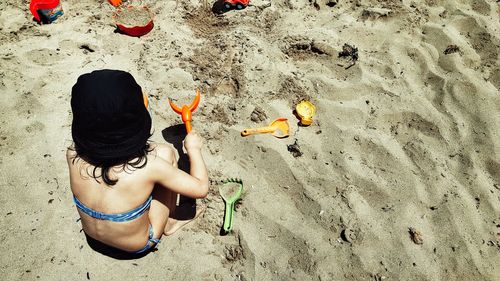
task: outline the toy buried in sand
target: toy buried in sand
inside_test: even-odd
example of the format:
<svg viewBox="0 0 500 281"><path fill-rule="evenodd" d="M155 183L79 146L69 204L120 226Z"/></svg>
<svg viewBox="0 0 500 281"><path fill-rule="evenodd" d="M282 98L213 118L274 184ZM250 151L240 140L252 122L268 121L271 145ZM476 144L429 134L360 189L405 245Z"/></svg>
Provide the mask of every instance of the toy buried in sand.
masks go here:
<svg viewBox="0 0 500 281"><path fill-rule="evenodd" d="M37 22L44 23L50 23L54 21L63 14L63 11L59 0L31 0L30 5L30 10L34 17Z"/></svg>
<svg viewBox="0 0 500 281"><path fill-rule="evenodd" d="M191 122L192 120L192 113L197 107L200 101L201 95L200 91L196 89L196 96L193 102L188 106L189 105L184 105L180 107L174 104L172 100L169 97L169 103L171 107L174 111L182 116L182 120L185 124L186 129L187 133L191 132L192 128Z"/></svg>
<svg viewBox="0 0 500 281"><path fill-rule="evenodd" d="M154 26L152 14L148 8L144 6L141 7L137 6L129 6L122 9L118 9L115 13L113 17L114 21L118 28L121 32L130 36L137 37L143 36L151 31Z"/></svg>
<svg viewBox="0 0 500 281"><path fill-rule="evenodd" d="M316 112L316 108L315 107L311 102L307 101L303 101L296 105L296 111L297 115L301 118L300 123L305 126L310 126L313 122L313 118Z"/></svg>
<svg viewBox="0 0 500 281"><path fill-rule="evenodd" d="M232 9L241 10L245 8L249 5L250 0L223 0L224 6L225 9L230 10Z"/></svg>
<svg viewBox="0 0 500 281"><path fill-rule="evenodd" d="M108 0L110 4L111 4L115 7L119 6L122 2L122 0Z"/></svg>
<svg viewBox="0 0 500 281"><path fill-rule="evenodd" d="M289 128L288 119L286 118L279 118L275 120L267 127L255 128L251 128L243 130L241 133L242 136L248 136L256 134L268 133L272 133L272 135L278 138L284 138L289 136Z"/></svg>
<svg viewBox="0 0 500 281"><path fill-rule="evenodd" d="M228 179L222 183L224 184L219 187L219 192L221 196L225 203L225 211L223 227L224 233L226 234L231 231L233 222L234 214L235 203L240 199L243 189L243 183L241 179Z"/></svg>

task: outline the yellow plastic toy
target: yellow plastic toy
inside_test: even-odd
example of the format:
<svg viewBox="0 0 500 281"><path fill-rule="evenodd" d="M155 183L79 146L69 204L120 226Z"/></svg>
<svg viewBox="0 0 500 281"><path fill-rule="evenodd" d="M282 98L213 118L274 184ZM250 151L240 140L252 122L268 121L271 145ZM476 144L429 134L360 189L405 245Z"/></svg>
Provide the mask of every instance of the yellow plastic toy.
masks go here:
<svg viewBox="0 0 500 281"><path fill-rule="evenodd" d="M297 103L296 109L297 115L301 118L300 123L305 126L310 126L313 122L313 118L316 112L316 108L315 107L311 102L307 101L303 101L298 104Z"/></svg>

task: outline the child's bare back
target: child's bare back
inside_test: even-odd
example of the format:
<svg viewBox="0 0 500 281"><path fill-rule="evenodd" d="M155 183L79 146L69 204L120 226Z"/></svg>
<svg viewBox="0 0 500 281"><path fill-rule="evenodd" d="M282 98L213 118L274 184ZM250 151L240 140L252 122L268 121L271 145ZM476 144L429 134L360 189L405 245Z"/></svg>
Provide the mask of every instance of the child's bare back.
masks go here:
<svg viewBox="0 0 500 281"><path fill-rule="evenodd" d="M203 143L202 138L194 131L188 134L184 141L184 146L190 161L190 173L178 169L175 149L170 145L150 143L148 139L150 135L151 121L143 102L142 92L131 75L125 72L109 70L102 70L81 76L73 88L72 97L73 120L72 131L75 146L68 149L67 156L71 186L76 206L81 218L83 229L88 236L110 246L132 253L143 253L155 247L163 234L170 235L191 220L178 221L174 218L178 194L193 198L204 198L208 192L208 177L201 151Z"/></svg>

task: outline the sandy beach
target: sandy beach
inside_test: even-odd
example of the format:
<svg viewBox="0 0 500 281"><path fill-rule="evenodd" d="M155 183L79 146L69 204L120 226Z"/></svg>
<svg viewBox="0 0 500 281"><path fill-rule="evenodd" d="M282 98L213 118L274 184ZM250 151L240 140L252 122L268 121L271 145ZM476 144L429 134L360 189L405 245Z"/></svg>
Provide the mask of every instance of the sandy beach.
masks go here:
<svg viewBox="0 0 500 281"><path fill-rule="evenodd" d="M0 204L0 280L344 280L500 280L500 3L495 0L277 0L254 0L245 10L214 14L210 1L129 1L124 4L145 4L154 13L154 29L140 38L118 33L112 17L116 9L106 1L61 1L64 15L51 24L38 25L29 11L29 1L3 0L0 4ZM183 137L181 118L168 107L169 96L181 104L191 101L198 87L202 93L200 106L193 114L193 126L205 139L204 157L210 173L210 195L197 203L207 208L202 217L172 236L164 237L157 250L140 259L120 260L96 252L87 244L71 194L64 152L71 143L71 88L81 74L104 68L130 71L149 98L154 130L153 141L179 144ZM225 207L217 189L226 178L241 178L244 184L244 194L236 209L232 233L220 236ZM278 117L289 118L290 137L281 139L265 134L241 138L240 133L245 128L266 126ZM300 127L293 111L297 102L309 99L318 109L312 126Z"/></svg>

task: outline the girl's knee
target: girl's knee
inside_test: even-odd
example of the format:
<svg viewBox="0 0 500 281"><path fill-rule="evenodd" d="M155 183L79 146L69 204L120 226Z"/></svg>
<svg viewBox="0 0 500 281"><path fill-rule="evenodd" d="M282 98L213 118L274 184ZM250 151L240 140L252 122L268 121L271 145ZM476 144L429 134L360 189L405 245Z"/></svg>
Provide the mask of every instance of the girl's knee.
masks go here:
<svg viewBox="0 0 500 281"><path fill-rule="evenodd" d="M156 144L155 150L157 154L157 156L161 158L170 163L176 162L175 150L174 149L172 146L173 145L165 144Z"/></svg>

